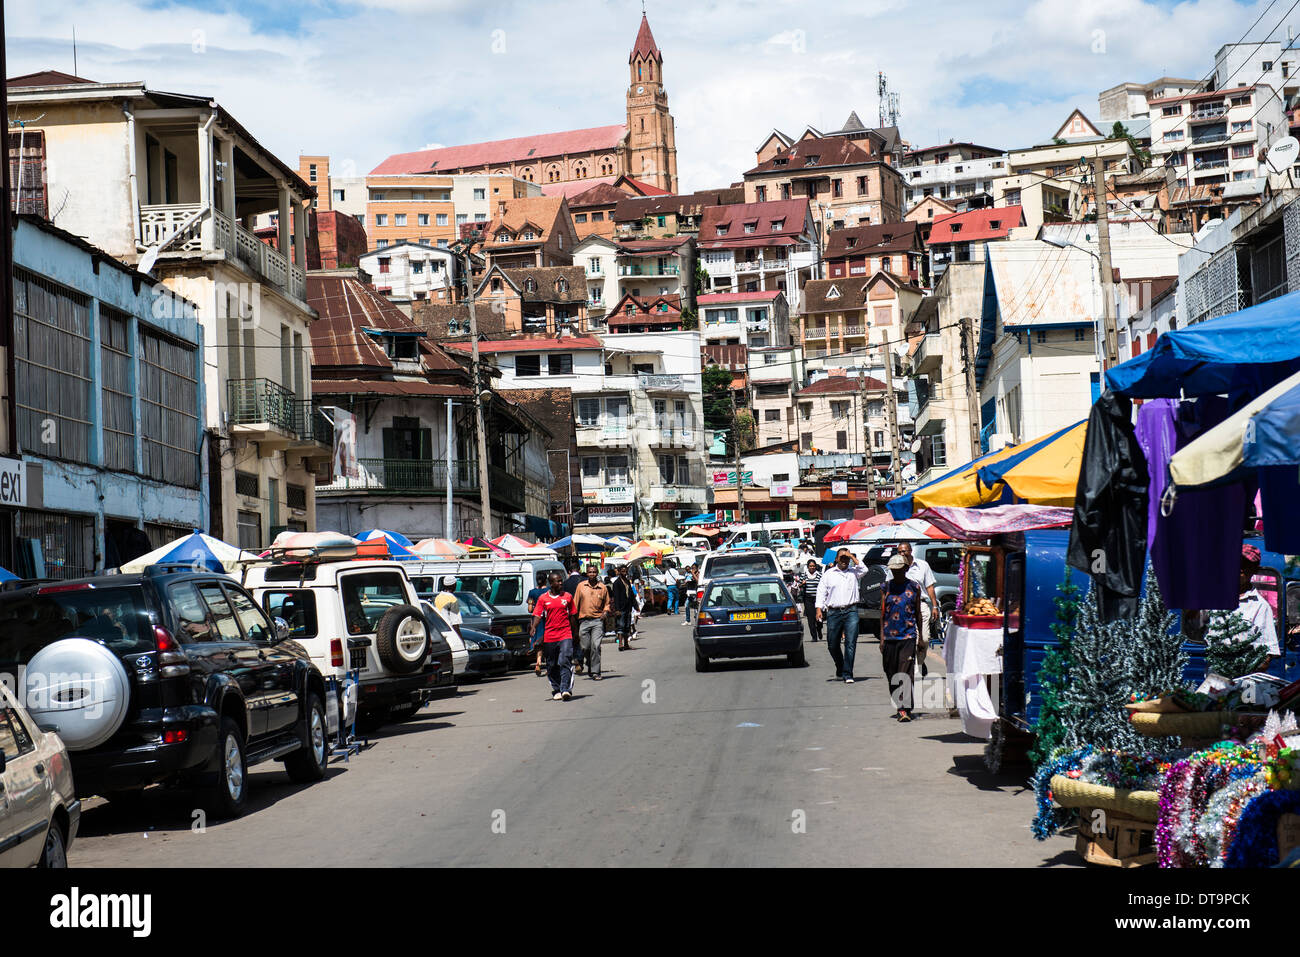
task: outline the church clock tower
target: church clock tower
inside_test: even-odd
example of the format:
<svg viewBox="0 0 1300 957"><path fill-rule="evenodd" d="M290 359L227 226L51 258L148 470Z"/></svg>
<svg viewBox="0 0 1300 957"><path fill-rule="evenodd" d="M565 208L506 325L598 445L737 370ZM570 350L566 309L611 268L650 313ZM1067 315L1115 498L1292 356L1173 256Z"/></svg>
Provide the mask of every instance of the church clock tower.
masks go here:
<svg viewBox="0 0 1300 957"><path fill-rule="evenodd" d="M629 59L630 81L627 97L627 175L676 194L678 188L674 120L669 111L662 73L662 54L654 40L648 21L644 15Z"/></svg>

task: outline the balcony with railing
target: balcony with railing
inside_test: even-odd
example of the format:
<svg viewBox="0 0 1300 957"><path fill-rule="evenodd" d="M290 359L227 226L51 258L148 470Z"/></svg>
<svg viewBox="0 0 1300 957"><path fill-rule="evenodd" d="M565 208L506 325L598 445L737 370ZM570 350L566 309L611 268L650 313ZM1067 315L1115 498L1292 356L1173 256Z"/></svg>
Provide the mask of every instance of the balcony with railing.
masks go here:
<svg viewBox="0 0 1300 957"><path fill-rule="evenodd" d="M308 450L314 446L329 447L332 443L332 429L324 417L317 414L309 400L300 400L294 392L269 379L227 380L227 413L232 436L259 443L264 449L275 450L299 449Z"/></svg>
<svg viewBox="0 0 1300 957"><path fill-rule="evenodd" d="M1189 116L1189 122L1199 122L1217 119L1224 117L1228 111L1226 105L1219 103L1208 106L1201 106L1192 111Z"/></svg>
<svg viewBox="0 0 1300 957"><path fill-rule="evenodd" d="M1223 169L1229 167L1229 161L1225 158L1208 158L1204 159L1195 159L1193 167L1195 171Z"/></svg>
<svg viewBox="0 0 1300 957"><path fill-rule="evenodd" d="M913 372L918 375L929 375L939 372L942 366L942 336L936 332L924 336L913 358Z"/></svg>
<svg viewBox="0 0 1300 957"><path fill-rule="evenodd" d="M844 324L842 327L842 336L846 338L853 337L860 337L865 336L867 330L865 326L860 324Z"/></svg>
<svg viewBox="0 0 1300 957"><path fill-rule="evenodd" d="M618 274L620 278L631 277L663 277L680 275L680 267L676 264L644 263L623 264L618 267Z"/></svg>
<svg viewBox="0 0 1300 957"><path fill-rule="evenodd" d="M300 300L306 298L306 274L304 269L293 263L282 253L259 239L223 213L213 209L202 215L203 206L195 204L140 205L140 225L142 242L147 246L155 246L178 233L163 255L178 252L191 253L221 251L238 260L267 282ZM203 236L203 220L212 217L212 248L206 248Z"/></svg>
<svg viewBox="0 0 1300 957"><path fill-rule="evenodd" d="M818 326L814 327L810 326L805 329L804 337L805 341L826 340L828 330L826 326Z"/></svg>
<svg viewBox="0 0 1300 957"><path fill-rule="evenodd" d="M743 260L737 260L735 264L735 272L741 273L787 271L790 263L789 258L765 258L767 259Z"/></svg>
<svg viewBox="0 0 1300 957"><path fill-rule="evenodd" d="M445 495L448 482L447 459L358 458L358 476L336 476L332 484L317 486L317 497L362 492L392 495L431 496ZM496 465L489 465L489 497L493 504L511 511L520 511L524 505L524 481ZM477 460L453 460L451 467L451 484L453 495L477 495L480 486Z"/></svg>

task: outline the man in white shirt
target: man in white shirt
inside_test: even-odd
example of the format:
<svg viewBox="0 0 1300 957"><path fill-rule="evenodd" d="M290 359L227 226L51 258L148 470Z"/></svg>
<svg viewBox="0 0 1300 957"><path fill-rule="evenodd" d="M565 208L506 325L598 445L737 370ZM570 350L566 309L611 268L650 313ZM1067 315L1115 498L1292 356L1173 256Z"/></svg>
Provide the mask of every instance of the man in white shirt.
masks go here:
<svg viewBox="0 0 1300 957"><path fill-rule="evenodd" d="M818 584L816 603L818 620L825 623L827 645L837 669L836 677L848 684L854 683L853 670L857 642L859 621L857 603L859 599L860 579L867 569L848 549L841 549L837 554L835 564L824 572ZM839 645L843 639L843 652Z"/></svg>
<svg viewBox="0 0 1300 957"><path fill-rule="evenodd" d="M1240 594L1238 612L1244 617L1254 633L1254 645L1267 652L1269 658L1261 665L1259 670L1266 670L1275 658L1281 655L1277 634L1276 620L1272 607L1254 586L1253 580L1259 569L1260 551L1252 545L1244 544L1242 550L1242 558L1239 585Z"/></svg>

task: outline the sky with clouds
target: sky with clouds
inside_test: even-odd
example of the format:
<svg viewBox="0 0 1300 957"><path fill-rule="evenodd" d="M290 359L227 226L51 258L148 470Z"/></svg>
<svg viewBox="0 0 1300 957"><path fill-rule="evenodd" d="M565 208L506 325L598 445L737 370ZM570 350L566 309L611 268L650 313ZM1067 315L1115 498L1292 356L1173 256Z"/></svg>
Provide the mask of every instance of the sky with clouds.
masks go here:
<svg viewBox="0 0 1300 957"><path fill-rule="evenodd" d="M153 89L212 96L291 166L300 152L329 154L336 172L364 174L393 152L624 122L629 53L641 19L640 0L270 0L21 0L6 7L8 73L14 75L44 69L73 70L72 34L77 36L77 73L95 80L142 80ZM1211 69L1216 48L1239 39L1263 12L1249 39L1285 39L1287 23L1300 26L1300 10L1285 0L1083 0L957 0L646 0L650 23L665 57L664 76L677 129L679 171L684 191L728 185L754 164L754 151L773 127L795 135L807 125L836 130L852 109L874 126L878 70L900 96L900 127L913 146L962 139L1008 149L1047 141L1074 106L1095 114L1098 91L1123 81L1147 81L1163 75L1202 77Z"/></svg>

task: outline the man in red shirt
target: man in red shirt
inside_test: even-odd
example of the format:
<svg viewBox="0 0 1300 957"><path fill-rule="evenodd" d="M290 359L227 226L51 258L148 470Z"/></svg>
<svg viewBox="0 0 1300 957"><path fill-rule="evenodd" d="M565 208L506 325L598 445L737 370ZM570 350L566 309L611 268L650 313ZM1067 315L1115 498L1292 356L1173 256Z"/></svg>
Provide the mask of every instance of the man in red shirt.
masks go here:
<svg viewBox="0 0 1300 957"><path fill-rule="evenodd" d="M549 577L549 590L536 601L533 612L532 630L535 634L538 624L544 622L543 649L554 700L568 700L572 698L573 672L574 619L575 609L573 596L563 589L564 580L558 572L553 572Z"/></svg>

